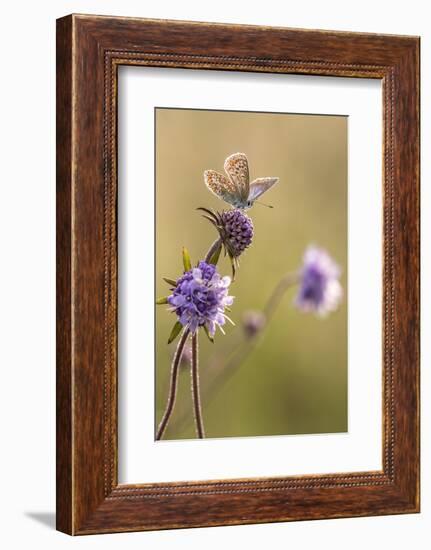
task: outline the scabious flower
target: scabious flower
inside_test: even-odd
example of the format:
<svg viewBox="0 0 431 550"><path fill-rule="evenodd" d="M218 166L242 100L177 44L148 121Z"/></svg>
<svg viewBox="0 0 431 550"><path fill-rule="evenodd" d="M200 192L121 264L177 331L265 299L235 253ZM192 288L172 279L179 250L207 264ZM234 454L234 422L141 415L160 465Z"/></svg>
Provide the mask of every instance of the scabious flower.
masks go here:
<svg viewBox="0 0 431 550"><path fill-rule="evenodd" d="M252 243L254 230L252 221L243 211L236 209L221 212L221 213L202 207L197 209L204 212L203 216L213 224L219 233L219 246L216 250L217 258L223 245L226 256L227 253L231 263L233 278L235 279L236 268L239 266L239 257Z"/></svg>
<svg viewBox="0 0 431 550"><path fill-rule="evenodd" d="M225 211L219 214L220 226L219 233L220 233L223 241L228 248L234 258L238 257L251 245L254 231L252 220L244 213L238 209Z"/></svg>
<svg viewBox="0 0 431 550"><path fill-rule="evenodd" d="M228 318L225 313L225 308L232 304L234 297L227 295L231 280L229 276L221 277L215 266L202 260L198 266L187 271L178 279L172 293L167 299L182 326L187 328L194 334L199 327L205 327L212 338L213 338L217 325L223 333L223 326Z"/></svg>
<svg viewBox="0 0 431 550"><path fill-rule="evenodd" d="M332 311L336 310L343 296L343 291L339 279L341 272L339 267L325 250L312 246L305 251L302 268L300 272L300 288L295 301L296 306L301 310L305 312L314 312L322 316Z"/></svg>

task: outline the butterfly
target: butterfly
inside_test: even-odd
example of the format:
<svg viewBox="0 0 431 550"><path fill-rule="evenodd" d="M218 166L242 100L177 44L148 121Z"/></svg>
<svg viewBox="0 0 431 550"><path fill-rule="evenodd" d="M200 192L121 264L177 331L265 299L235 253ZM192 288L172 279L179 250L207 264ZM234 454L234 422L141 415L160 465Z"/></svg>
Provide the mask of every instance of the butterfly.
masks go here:
<svg viewBox="0 0 431 550"><path fill-rule="evenodd" d="M243 153L235 153L226 158L224 165L226 176L214 170L206 170L204 173L204 181L209 190L218 197L234 207L240 209L249 209L260 196L280 180L276 177L260 177L249 183L249 170L247 156Z"/></svg>

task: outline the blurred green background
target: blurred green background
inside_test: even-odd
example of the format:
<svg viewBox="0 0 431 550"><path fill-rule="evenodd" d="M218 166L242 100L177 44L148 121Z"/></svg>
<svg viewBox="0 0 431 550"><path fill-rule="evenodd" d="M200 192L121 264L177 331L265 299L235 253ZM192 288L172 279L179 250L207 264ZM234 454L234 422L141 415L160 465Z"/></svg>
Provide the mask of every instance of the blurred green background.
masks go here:
<svg viewBox="0 0 431 550"><path fill-rule="evenodd" d="M182 272L181 248L187 246L194 263L203 258L216 236L215 230L195 209L200 206L221 210L227 206L207 190L203 180L204 169L214 169L222 172L225 158L236 151L248 155L251 180L263 176L278 176L280 182L261 199L274 206L272 210L257 204L246 213L253 219L255 231L253 244L242 257L237 278L230 291L236 298L230 315L238 326L226 325L226 337L217 332L215 345L210 344L202 331L200 338L200 368L203 415L207 437L252 436L346 432L347 425L347 118L341 116L258 113L157 108L156 113L156 296L166 296L168 288L162 277L177 278ZM300 267L304 251L310 243L324 247L343 269L344 301L339 309L324 319L297 311L293 304L296 288L290 289L284 296L262 339L242 364L226 372L226 360L244 339L241 322L244 311L261 309L283 275ZM156 308L156 424L160 421L167 399L171 359L176 343L168 346L166 342L176 317L162 306ZM195 438L190 387L190 369L184 364L181 368L177 403L164 439ZM230 274L229 262L224 258L218 263L221 275Z"/></svg>

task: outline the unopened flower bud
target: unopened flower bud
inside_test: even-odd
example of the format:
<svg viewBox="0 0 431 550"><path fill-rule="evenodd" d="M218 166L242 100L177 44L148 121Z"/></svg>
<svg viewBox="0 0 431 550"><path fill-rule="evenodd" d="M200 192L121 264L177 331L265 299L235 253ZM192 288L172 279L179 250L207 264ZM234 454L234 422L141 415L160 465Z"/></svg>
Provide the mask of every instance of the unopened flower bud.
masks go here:
<svg viewBox="0 0 431 550"><path fill-rule="evenodd" d="M248 311L243 314L242 324L245 334L247 338L254 338L264 327L266 322L266 318L263 312L259 311Z"/></svg>

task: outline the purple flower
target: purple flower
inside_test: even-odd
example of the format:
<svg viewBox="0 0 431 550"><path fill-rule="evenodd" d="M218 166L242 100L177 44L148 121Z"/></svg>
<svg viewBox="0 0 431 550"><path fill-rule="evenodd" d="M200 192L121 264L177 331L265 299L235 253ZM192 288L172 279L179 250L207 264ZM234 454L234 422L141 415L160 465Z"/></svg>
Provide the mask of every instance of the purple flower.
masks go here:
<svg viewBox="0 0 431 550"><path fill-rule="evenodd" d="M320 315L323 316L332 311L336 310L343 296L343 292L339 279L341 272L339 267L325 250L315 247L309 247L306 251L304 255L302 268L300 272L300 288L295 302L297 307L304 312L315 312Z"/></svg>
<svg viewBox="0 0 431 550"><path fill-rule="evenodd" d="M223 245L225 254L227 254L230 260L232 268L233 279L235 279L236 268L239 266L239 256L252 244L254 230L252 221L243 211L236 209L226 211L218 212L203 207L197 208L205 213L202 216L212 223L218 231L220 239L220 246L216 252L219 254Z"/></svg>
<svg viewBox="0 0 431 550"><path fill-rule="evenodd" d="M246 248L249 247L252 242L254 230L252 220L240 210L236 209L234 210L223 211L219 216L220 224L220 229L219 231L225 245L228 249L230 254L235 258L239 257Z"/></svg>
<svg viewBox="0 0 431 550"><path fill-rule="evenodd" d="M206 327L211 337L215 335L216 325L223 332L222 327L228 318L224 312L226 306L230 306L233 302L234 297L227 295L231 280L229 276L221 277L214 265L201 261L196 268L191 269L178 279L172 294L168 298L168 303L172 306L172 310L177 314L179 321L184 327L188 327L193 334L200 327Z"/></svg>

